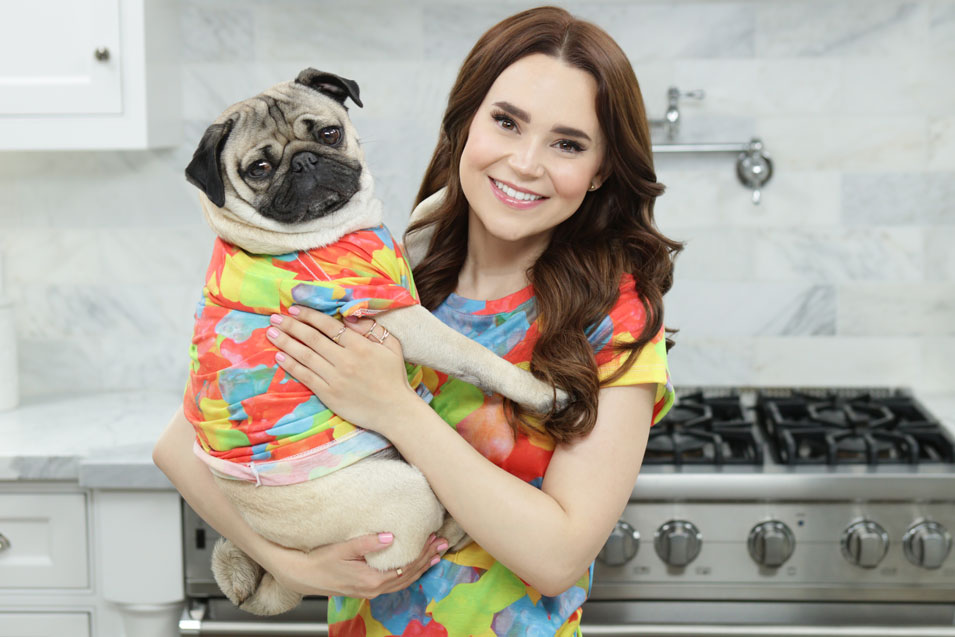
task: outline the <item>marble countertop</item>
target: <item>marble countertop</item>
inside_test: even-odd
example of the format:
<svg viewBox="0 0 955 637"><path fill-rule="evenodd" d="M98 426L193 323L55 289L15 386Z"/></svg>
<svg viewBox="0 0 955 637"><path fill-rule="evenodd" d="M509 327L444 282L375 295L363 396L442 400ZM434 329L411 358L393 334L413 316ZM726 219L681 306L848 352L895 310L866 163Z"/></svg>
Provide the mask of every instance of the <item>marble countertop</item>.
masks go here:
<svg viewBox="0 0 955 637"><path fill-rule="evenodd" d="M143 489L173 489L172 485L151 461L152 448L181 401L181 394L168 392L127 392L27 399L14 410L0 412L0 481L71 481L88 488Z"/></svg>
<svg viewBox="0 0 955 637"><path fill-rule="evenodd" d="M129 392L35 399L26 401L14 410L0 412L0 481L70 481L88 488L111 489L173 489L167 479L151 462L152 447L180 403L181 394L166 392ZM943 394L917 394L917 398L940 420L955 437L955 392Z"/></svg>

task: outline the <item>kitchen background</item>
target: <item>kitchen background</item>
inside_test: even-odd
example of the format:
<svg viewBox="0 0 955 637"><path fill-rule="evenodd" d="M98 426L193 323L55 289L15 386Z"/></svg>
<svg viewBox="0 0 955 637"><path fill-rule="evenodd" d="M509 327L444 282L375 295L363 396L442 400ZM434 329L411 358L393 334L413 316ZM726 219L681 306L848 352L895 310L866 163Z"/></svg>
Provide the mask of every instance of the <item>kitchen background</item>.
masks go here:
<svg viewBox="0 0 955 637"><path fill-rule="evenodd" d="M560 4L604 27L628 53L639 79L650 118L663 117L668 86L706 90L704 101L683 100L681 142L744 142L759 135L776 166L759 207L737 181L732 155L658 156L658 178L669 187L655 208L660 229L688 245L677 261L675 286L666 299L666 323L680 329L671 357L671 374L677 385L909 385L930 392L955 388L955 14L955 1L836 1L815 2L581 2ZM181 3L182 144L172 149L130 152L0 152L0 249L4 256L0 287L16 306L21 398L142 388L177 392L184 385L192 317L213 240L183 171L205 126L226 106L311 66L353 78L361 85L365 109L351 108L393 232L401 233L436 137L447 94L462 56L487 27L531 2L403 2L192 0Z"/></svg>

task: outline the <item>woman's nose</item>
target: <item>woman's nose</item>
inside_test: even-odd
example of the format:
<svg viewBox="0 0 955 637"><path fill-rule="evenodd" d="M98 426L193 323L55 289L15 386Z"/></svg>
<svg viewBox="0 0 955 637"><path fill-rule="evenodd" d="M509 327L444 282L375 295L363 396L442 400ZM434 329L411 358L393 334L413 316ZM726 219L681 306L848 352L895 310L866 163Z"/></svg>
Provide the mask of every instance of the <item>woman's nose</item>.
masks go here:
<svg viewBox="0 0 955 637"><path fill-rule="evenodd" d="M523 177L532 178L536 178L543 175L543 167L536 144L527 142L517 145L513 150L509 158L509 162L513 170Z"/></svg>

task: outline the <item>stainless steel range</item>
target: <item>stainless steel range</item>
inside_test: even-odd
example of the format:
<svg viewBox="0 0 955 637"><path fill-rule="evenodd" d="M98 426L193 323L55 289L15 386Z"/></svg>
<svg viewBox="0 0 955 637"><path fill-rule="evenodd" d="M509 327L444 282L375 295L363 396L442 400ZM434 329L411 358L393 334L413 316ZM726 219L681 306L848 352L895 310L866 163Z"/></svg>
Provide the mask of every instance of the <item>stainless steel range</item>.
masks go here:
<svg viewBox="0 0 955 637"><path fill-rule="evenodd" d="M955 558L951 557L952 532L955 528L955 452L951 438L936 418L908 393L900 390L681 389L677 406L651 432L645 462L630 502L598 560L593 594L584 614L591 635L955 635Z"/></svg>
<svg viewBox="0 0 955 637"><path fill-rule="evenodd" d="M625 512L598 558L591 599L585 607L583 632L588 635L696 637L705 635L790 636L955 637L955 558L950 551L955 524L955 444L938 419L907 391L884 389L766 389L683 388L668 416L652 429L644 465ZM324 634L324 600L311 600L291 616L264 621L236 610L217 592L207 565L215 533L187 510L184 532L187 590L192 602L180 625L182 634L253 635Z"/></svg>

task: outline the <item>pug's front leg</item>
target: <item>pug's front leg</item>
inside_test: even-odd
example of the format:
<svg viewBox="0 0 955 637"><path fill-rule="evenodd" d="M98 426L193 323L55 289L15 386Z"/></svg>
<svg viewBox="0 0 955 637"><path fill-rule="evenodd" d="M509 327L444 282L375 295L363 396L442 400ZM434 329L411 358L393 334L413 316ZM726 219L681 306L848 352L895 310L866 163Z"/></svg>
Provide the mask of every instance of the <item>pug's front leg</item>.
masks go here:
<svg viewBox="0 0 955 637"><path fill-rule="evenodd" d="M412 306L375 315L375 320L398 338L401 343L404 356L407 361L427 366L473 384L487 392L497 392L539 412L549 412L552 407L561 408L569 402L569 395L559 388L555 389L535 377L531 373L516 366L476 342L457 332L443 323L422 306Z"/></svg>

